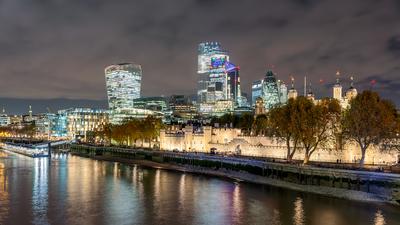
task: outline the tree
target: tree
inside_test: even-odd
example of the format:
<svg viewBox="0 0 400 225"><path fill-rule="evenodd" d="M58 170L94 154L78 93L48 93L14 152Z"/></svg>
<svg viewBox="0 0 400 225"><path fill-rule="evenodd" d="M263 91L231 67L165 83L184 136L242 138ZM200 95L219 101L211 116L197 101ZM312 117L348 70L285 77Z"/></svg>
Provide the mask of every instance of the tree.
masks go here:
<svg viewBox="0 0 400 225"><path fill-rule="evenodd" d="M254 116L252 114L248 113L244 113L240 115L238 123L238 127L243 130L246 135L250 135L252 125L253 125L254 120Z"/></svg>
<svg viewBox="0 0 400 225"><path fill-rule="evenodd" d="M342 123L343 137L347 140L354 141L359 145L361 153L360 166L364 166L365 157L367 149L372 145L376 146L388 141L396 136L398 124L398 116L394 104L389 101L381 99L377 92L369 91L365 91L360 94L350 101L350 107L345 111Z"/></svg>
<svg viewBox="0 0 400 225"><path fill-rule="evenodd" d="M262 115L258 115L254 121L253 124L252 128L254 135L267 135L269 126L268 125L268 117L264 114L260 114Z"/></svg>
<svg viewBox="0 0 400 225"><path fill-rule="evenodd" d="M113 126L111 138L113 140L119 145L123 145L127 139L126 130L126 128L124 124L121 125Z"/></svg>
<svg viewBox="0 0 400 225"><path fill-rule="evenodd" d="M149 116L142 122L144 122L144 126L145 130L144 131L146 138L149 142L149 147L151 147L152 141L153 140L160 136L160 131L162 128L162 123L161 119L153 117L154 116Z"/></svg>
<svg viewBox="0 0 400 225"><path fill-rule="evenodd" d="M341 109L339 103L336 99L330 99L326 98L322 99L320 103L316 104L309 100L306 104L300 106L301 108L297 116L295 125L296 127L300 142L305 151L304 159L302 164L307 164L309 161L312 155L317 149L319 147L324 147L332 143L336 136L337 130L339 128L340 120Z"/></svg>
<svg viewBox="0 0 400 225"><path fill-rule="evenodd" d="M112 124L108 123L107 123L103 125L101 131L99 132L100 134L100 138L104 144L108 144L109 145L111 144L112 134L112 128L113 128Z"/></svg>
<svg viewBox="0 0 400 225"><path fill-rule="evenodd" d="M297 149L299 141L299 135L295 125L296 123L296 118L298 118L298 110L302 109L302 105L303 106L310 102L305 98L300 97L295 99L289 99L288 103L285 105L271 109L268 114L268 123L270 134L277 138L278 141L282 141L286 143L287 151L287 155L286 157L288 161L291 161Z"/></svg>

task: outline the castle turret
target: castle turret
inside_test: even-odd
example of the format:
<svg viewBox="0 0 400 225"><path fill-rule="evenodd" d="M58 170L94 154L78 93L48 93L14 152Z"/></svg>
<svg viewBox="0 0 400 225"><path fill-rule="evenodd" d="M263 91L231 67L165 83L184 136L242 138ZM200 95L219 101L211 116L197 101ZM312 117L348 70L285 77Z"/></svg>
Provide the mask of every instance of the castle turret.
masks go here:
<svg viewBox="0 0 400 225"><path fill-rule="evenodd" d="M309 99L313 101L315 100L315 96L313 92L312 93L312 88L311 81L309 85L309 90L306 97L308 98L306 99Z"/></svg>
<svg viewBox="0 0 400 225"><path fill-rule="evenodd" d="M288 99L293 99L297 98L298 94L297 91L294 87L294 77L291 77L291 87L288 92Z"/></svg>
<svg viewBox="0 0 400 225"><path fill-rule="evenodd" d="M266 112L264 104L264 102L263 98L259 97L256 99L255 108L255 113L256 117L258 115L265 114Z"/></svg>
<svg viewBox="0 0 400 225"><path fill-rule="evenodd" d="M339 100L337 101L341 101L342 99L342 85L341 87L339 76L340 78L340 73L341 72L337 71L336 76L336 83L333 87L333 98Z"/></svg>
<svg viewBox="0 0 400 225"><path fill-rule="evenodd" d="M349 89L346 92L346 97L349 101L357 96L357 90L358 89L354 88L353 81L354 79L352 75L350 78L351 81Z"/></svg>

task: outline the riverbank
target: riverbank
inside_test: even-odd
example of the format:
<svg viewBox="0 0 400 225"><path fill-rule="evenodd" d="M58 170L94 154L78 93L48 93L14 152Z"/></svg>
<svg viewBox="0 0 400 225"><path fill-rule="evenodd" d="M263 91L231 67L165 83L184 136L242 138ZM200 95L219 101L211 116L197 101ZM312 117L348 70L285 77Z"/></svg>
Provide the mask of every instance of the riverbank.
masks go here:
<svg viewBox="0 0 400 225"><path fill-rule="evenodd" d="M243 171L234 171L222 168L214 169L197 166L173 163L157 162L141 159L129 159L121 157L109 156L91 156L92 159L104 161L117 162L129 165L138 165L146 167L190 173L212 176L231 179L242 182L246 182L264 185L266 185L293 190L301 192L311 193L325 196L357 201L381 203L388 203L396 205L400 205L396 201L392 201L382 196L373 193L369 193L361 191L342 189L333 187L319 186L299 184L282 180L256 175Z"/></svg>

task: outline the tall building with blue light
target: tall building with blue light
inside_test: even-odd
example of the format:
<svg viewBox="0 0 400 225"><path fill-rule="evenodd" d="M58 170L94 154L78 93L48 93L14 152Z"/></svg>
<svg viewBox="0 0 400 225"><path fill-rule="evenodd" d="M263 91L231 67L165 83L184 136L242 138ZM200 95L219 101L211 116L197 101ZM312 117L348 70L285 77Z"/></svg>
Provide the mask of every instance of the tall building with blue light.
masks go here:
<svg viewBox="0 0 400 225"><path fill-rule="evenodd" d="M227 74L225 68L225 63L229 61L229 56L226 51L223 50L218 42L205 42L199 44L198 53L198 80L197 103L214 103L215 101L228 99L228 89Z"/></svg>
<svg viewBox="0 0 400 225"><path fill-rule="evenodd" d="M257 98L261 97L262 99L263 95L263 85L264 81L263 79L261 80L257 80L252 83L252 98L251 100L252 106L255 106Z"/></svg>
<svg viewBox="0 0 400 225"><path fill-rule="evenodd" d="M230 112L236 107L247 106L247 99L241 95L239 71L239 67L231 63L227 51L223 50L221 46L218 42L205 42L199 44L198 53L198 81L197 102L200 113L207 114L219 115Z"/></svg>
<svg viewBox="0 0 400 225"><path fill-rule="evenodd" d="M240 79L239 72L240 68L230 62L227 62L225 65L225 69L227 73L228 83L228 98L231 99L238 105L240 101L241 94Z"/></svg>

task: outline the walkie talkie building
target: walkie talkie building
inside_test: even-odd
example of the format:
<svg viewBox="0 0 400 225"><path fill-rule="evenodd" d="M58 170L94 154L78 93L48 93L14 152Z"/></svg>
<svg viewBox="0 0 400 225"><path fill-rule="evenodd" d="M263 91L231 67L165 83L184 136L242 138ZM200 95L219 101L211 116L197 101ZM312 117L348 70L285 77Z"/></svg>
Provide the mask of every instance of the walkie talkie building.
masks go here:
<svg viewBox="0 0 400 225"><path fill-rule="evenodd" d="M111 65L105 68L105 75L109 109L112 110L124 108L133 108L133 100L141 97L141 88L142 70L140 65L128 63L123 63L121 64Z"/></svg>

